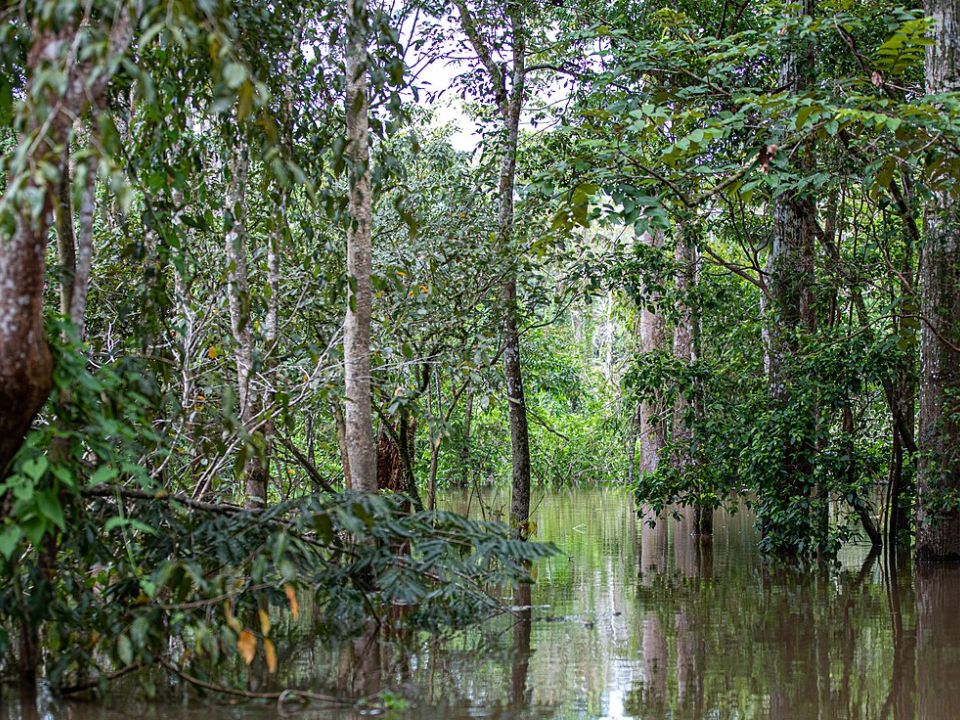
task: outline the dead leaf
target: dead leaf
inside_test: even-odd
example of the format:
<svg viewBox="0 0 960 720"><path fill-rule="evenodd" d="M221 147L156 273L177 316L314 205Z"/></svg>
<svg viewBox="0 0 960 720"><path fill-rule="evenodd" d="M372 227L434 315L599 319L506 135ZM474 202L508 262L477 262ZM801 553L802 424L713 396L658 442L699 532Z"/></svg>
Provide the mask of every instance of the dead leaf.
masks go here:
<svg viewBox="0 0 960 720"><path fill-rule="evenodd" d="M251 631L244 629L239 633L237 641L237 647L239 652L247 665L251 664L255 656L257 644L257 640L255 636Z"/></svg>
<svg viewBox="0 0 960 720"><path fill-rule="evenodd" d="M233 613L231 600L227 600L224 604L224 612L227 625L236 632L240 632L241 626Z"/></svg>
<svg viewBox="0 0 960 720"><path fill-rule="evenodd" d="M264 609L260 609L258 612L259 616L261 631L265 637L269 635L271 625L268 612Z"/></svg>
<svg viewBox="0 0 960 720"><path fill-rule="evenodd" d="M295 588L290 584L285 585L285 593L290 605L291 611L295 620L298 620L299 616L299 608Z"/></svg>
<svg viewBox="0 0 960 720"><path fill-rule="evenodd" d="M268 639L264 639L265 654L268 672L272 674L276 672L277 666L277 656L275 647L272 641Z"/></svg>

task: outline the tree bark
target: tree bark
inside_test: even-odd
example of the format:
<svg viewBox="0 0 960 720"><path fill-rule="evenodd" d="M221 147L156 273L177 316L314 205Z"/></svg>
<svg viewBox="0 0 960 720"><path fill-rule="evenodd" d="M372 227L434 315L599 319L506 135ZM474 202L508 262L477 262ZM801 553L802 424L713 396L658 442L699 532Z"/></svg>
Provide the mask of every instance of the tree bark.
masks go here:
<svg viewBox="0 0 960 720"><path fill-rule="evenodd" d="M925 212L925 236L920 259L922 329L921 334L921 365L919 389L919 433L918 496L916 554L918 558L960 560L960 509L956 493L960 492L960 334L960 205L948 190L934 190ZM954 0L927 0L924 5L926 13L934 19L933 43L926 50L926 90L933 94L960 90L960 8Z"/></svg>
<svg viewBox="0 0 960 720"><path fill-rule="evenodd" d="M638 403L632 412L626 445L627 463L627 486L633 489L636 472L637 439L640 430L641 412L641 405Z"/></svg>
<svg viewBox="0 0 960 720"><path fill-rule="evenodd" d="M53 361L44 333L42 305L46 265L45 258L49 221L58 184L46 182L33 168L48 165L56 170L62 182L69 170L67 158L72 122L90 107L99 108L112 75L112 61L127 50L132 34L132 24L128 7L124 3L116 15L109 34L106 67L97 66L95 58L78 59L76 52L79 28L75 18L67 19L59 28L41 27L39 19L34 28L34 40L26 62L27 136L31 139L29 152L19 170L28 176L11 205L16 209L12 237L0 237L0 408L0 477L5 477L14 456L19 449L35 416L47 398L52 387ZM35 79L44 75L49 66L65 75L65 83L46 83L45 94L38 94L34 87ZM32 197L41 198L35 205L27 200Z"/></svg>
<svg viewBox="0 0 960 720"><path fill-rule="evenodd" d="M461 483L463 487L467 487L471 479L471 429L473 412L474 396L474 389L471 383L467 388L466 392L467 394L464 415L464 422L463 441L460 451L461 466L462 468Z"/></svg>
<svg viewBox="0 0 960 720"><path fill-rule="evenodd" d="M235 355L238 397L238 417L243 431L252 437L248 445L249 456L245 463L243 491L245 507L262 507L266 502L267 472L264 461L265 449L252 440L258 429L254 427L256 415L255 391L252 380L253 372L254 341L250 315L250 291L247 261L247 236L245 225L246 186L249 162L248 149L243 141L237 141L231 164L230 175L225 198L226 210L230 216L230 223L225 234L225 257L227 262L228 302L232 334L237 347Z"/></svg>
<svg viewBox="0 0 960 720"><path fill-rule="evenodd" d="M346 437L346 425L343 410L341 406L340 401L335 399L332 403L332 409L335 421L338 445L343 473L345 489L352 489L353 485L349 461L349 452Z"/></svg>
<svg viewBox="0 0 960 720"><path fill-rule="evenodd" d="M93 245L94 218L96 211L96 188L98 159L91 153L84 161L82 174L83 186L75 226L75 251L71 300L69 308L69 318L76 329L80 339L85 339L85 318L94 250Z"/></svg>
<svg viewBox="0 0 960 720"><path fill-rule="evenodd" d="M905 228L903 233L904 243L904 254L899 285L900 301L895 324L905 355L911 359L910 366L899 371L895 379L889 383L888 404L891 409L891 424L894 462L891 468L888 540L891 545L909 542L913 516L912 498L913 494L917 455L911 452L908 458L908 445L915 444L912 438L916 420L916 402L917 380L912 358L916 357L918 334L905 320L916 314L917 302L911 280L914 274L914 241L912 232ZM905 207L912 218L914 201L910 186L905 177L903 194ZM911 437L907 442L904 438L905 430L909 432ZM905 226L908 218L903 218Z"/></svg>
<svg viewBox="0 0 960 720"><path fill-rule="evenodd" d="M677 324L674 329L673 346L674 357L690 366L697 361L699 353L699 335L700 315L694 295L698 281L699 251L683 227L677 226L675 256L677 265L676 288L679 299ZM674 407L673 420L673 439L682 445L673 458L674 466L682 471L692 468L698 460L692 453L693 431L692 415L699 416L702 410L699 383L690 388L682 388L691 394L692 400L682 391L678 396ZM712 535L712 505L702 503L701 492L698 487L694 505L694 534L702 536Z"/></svg>
<svg viewBox="0 0 960 720"><path fill-rule="evenodd" d="M507 66L498 62L487 45L465 3L455 0L463 29L489 77L501 119L502 143L500 147L498 242L503 254L513 257L514 195L519 125L525 95L526 69L525 27L521 7L512 4L507 10L510 38L512 43L510 83L506 75ZM517 282L515 267L505 273L501 294L503 313L504 351L504 373L508 400L511 436L512 492L510 522L518 538L525 539L529 531L530 483L530 461L529 438L522 374L518 325Z"/></svg>
<svg viewBox="0 0 960 720"><path fill-rule="evenodd" d="M346 440L352 486L356 491L377 492L377 453L373 434L370 353L372 303L372 205L368 129L367 61L368 18L365 0L347 0L346 83L346 109L347 155L349 171L349 224L347 232L347 271L350 283L349 297L344 328L345 395L346 403L345 420Z"/></svg>
<svg viewBox="0 0 960 720"><path fill-rule="evenodd" d="M639 472L643 474L652 474L657 470L662 450L666 444L667 434L667 420L664 404L659 391L655 391L652 398L641 401L639 429L640 453ZM644 288L644 303L641 309L640 328L640 351L645 354L665 351L666 346L666 332L664 320L659 310L660 293L648 288ZM662 249L664 244L663 232L656 231L652 233L646 233L640 238L641 242L653 248Z"/></svg>
<svg viewBox="0 0 960 720"><path fill-rule="evenodd" d="M818 491L811 486L813 441L816 420L814 408L799 407L794 385L800 380L794 367L799 349L799 335L816 331L816 318L814 304L814 267L817 212L815 200L806 192L790 190L773 199L774 224L768 266L771 301L766 309L769 332L769 391L774 407L799 418L803 427L789 435L798 439L785 440L781 464L778 470L777 503L785 506L795 497L817 495ZM781 69L781 85L794 94L804 93L814 81L815 47L811 41L798 39L786 53ZM798 172L811 172L813 165L813 149L809 143L796 150ZM826 502L816 508L815 526L826 532ZM812 19L815 11L815 0L803 0L798 12Z"/></svg>

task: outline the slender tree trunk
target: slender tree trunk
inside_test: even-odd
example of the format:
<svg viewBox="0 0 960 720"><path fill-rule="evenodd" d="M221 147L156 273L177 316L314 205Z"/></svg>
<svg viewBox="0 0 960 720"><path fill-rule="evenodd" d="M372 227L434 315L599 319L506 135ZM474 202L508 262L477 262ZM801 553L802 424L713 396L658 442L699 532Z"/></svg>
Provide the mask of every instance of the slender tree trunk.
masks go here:
<svg viewBox="0 0 960 720"><path fill-rule="evenodd" d="M894 461L891 470L891 478L888 538L891 545L909 541L913 515L911 500L913 493L917 457L915 452L907 456L907 444L902 436L907 429L913 435L916 419L916 395L917 389L915 369L911 361L910 367L901 370L891 385L888 401L891 411ZM913 256L915 249L912 233L907 229L903 233L905 246L899 286L900 306L896 320L898 335L906 356L912 359L917 355L917 333L911 324L904 322L905 318L916 314L917 302L910 280L914 274ZM912 211L914 205L913 194L905 177L904 188L905 206Z"/></svg>
<svg viewBox="0 0 960 720"><path fill-rule="evenodd" d="M63 151L62 166L63 170L58 186L57 198L54 207L58 254L60 265L60 313L69 318L72 302L76 263L75 235L73 223L72 192L72 163L69 139Z"/></svg>
<svg viewBox="0 0 960 720"><path fill-rule="evenodd" d="M677 264L676 288L679 297L678 318L674 331L673 352L677 359L689 365L695 363L698 358L699 325L700 319L694 295L698 281L699 253L695 244L682 227L676 226L677 239L674 257ZM672 460L675 466L682 471L692 469L697 460L692 453L690 446L693 440L692 415L700 414L699 383L690 390L692 399L682 392L678 396L674 407L673 420L673 437L675 442L681 443L681 447ZM703 503L699 496L695 501L694 525L693 532L697 535L708 536L712 534L712 506Z"/></svg>
<svg viewBox="0 0 960 720"><path fill-rule="evenodd" d="M343 472L345 489L353 489L353 484L350 469L350 464L349 453L346 436L346 425L343 410L339 400L332 401L332 409L335 421L337 438Z"/></svg>
<svg viewBox="0 0 960 720"><path fill-rule="evenodd" d="M249 159L246 144L238 140L231 164L225 199L229 225L225 234L225 257L227 262L228 302L232 334L237 347L235 355L238 393L238 416L242 429L252 437L258 432L253 425L257 414L256 392L253 383L254 340L250 315L250 292L247 259L247 235L245 225L245 213L246 189ZM248 446L249 458L245 461L243 494L246 507L262 507L266 502L267 472L264 461L264 449L261 444L251 440Z"/></svg>
<svg viewBox="0 0 960 720"><path fill-rule="evenodd" d="M267 257L267 283L269 291L266 303L266 312L264 320L264 333L263 374L265 378L259 405L267 415L263 423L263 459L257 458L257 465L254 469L260 472L254 487L249 487L247 491L262 491L264 500L266 500L270 476L270 468L273 450L275 426L273 417L275 396L272 373L275 366L279 339L279 313L281 250L287 221L286 208L286 190L281 190L279 196L279 219L268 240Z"/></svg>
<svg viewBox="0 0 960 720"><path fill-rule="evenodd" d="M468 487L471 480L471 429L473 412L474 396L474 390L471 383L466 390L467 395L466 399L464 415L464 424L463 443L460 450L461 465L462 467L461 483L463 487Z"/></svg>
<svg viewBox="0 0 960 720"><path fill-rule="evenodd" d="M960 489L960 333L960 202L947 190L934 190L925 212L925 236L920 259L922 329L918 444L920 452L918 470L919 500L918 504L916 553L918 558L960 560L960 512L955 495ZM928 93L960 91L960 8L954 0L926 0L925 12L935 20L934 42L926 51L926 80Z"/></svg>
<svg viewBox="0 0 960 720"><path fill-rule="evenodd" d="M346 83L346 109L347 153L349 172L349 224L347 232L347 269L350 287L344 330L345 395L346 402L345 421L347 449L352 487L358 491L377 492L377 451L373 433L370 351L372 304L372 203L368 129L367 62L368 17L365 0L347 0Z"/></svg>
<svg viewBox="0 0 960 720"><path fill-rule="evenodd" d="M429 428L430 460L428 480L428 497L427 508L434 511L436 507L436 486L439 452L443 434L435 427L436 420L442 417L442 409L441 405L442 391L440 372L438 371L434 377L434 391L428 390L428 406L433 419L430 424ZM433 400L433 394L437 396L434 404Z"/></svg>
<svg viewBox="0 0 960 720"><path fill-rule="evenodd" d="M76 246L73 285L69 316L78 333L80 339L85 338L85 320L93 257L93 237L96 208L97 158L91 154L86 158L81 166L83 186L75 226L75 236Z"/></svg>
<svg viewBox="0 0 960 720"><path fill-rule="evenodd" d="M512 66L507 78L508 65L499 62L463 0L453 0L459 12L462 28L488 75L501 119L498 231L499 246L506 257L513 257L514 211L514 195L519 124L525 95L526 73L525 31L522 7L511 4L508 11ZM512 268L505 273L500 299L503 307L504 370L509 409L512 467L512 495L510 521L518 537L524 540L528 534L530 495L530 461L529 438L522 375L519 338L516 269Z"/></svg>
<svg viewBox="0 0 960 720"><path fill-rule="evenodd" d="M639 437L640 441L640 456L639 471L644 474L651 474L657 470L662 450L666 444L667 430L667 419L664 405L659 392L655 392L653 398L643 400L640 407ZM666 349L666 333L664 320L659 310L660 297L659 293L649 288L644 288L644 303L641 309L640 328L640 349L643 354L661 352ZM656 249L663 249L664 237L661 231L651 233L646 233L641 237L640 241Z"/></svg>
<svg viewBox="0 0 960 720"><path fill-rule="evenodd" d="M528 426L521 364L518 322L517 284L515 268L507 272L501 295L504 312L504 370L509 408L511 439L512 480L511 523L520 539L525 539L529 533L530 487L531 470ZM502 107L503 124L505 136L502 151L499 185L499 207L498 224L499 246L507 253L513 254L514 212L514 196L519 125L525 89L525 54L522 24L517 13L511 15L514 45L513 54L513 84L509 98L504 100Z"/></svg>
<svg viewBox="0 0 960 720"><path fill-rule="evenodd" d="M631 418L626 445L627 463L627 483L628 487L633 487L636 473L636 465L637 439L640 431L641 415L641 404L638 403L634 409Z"/></svg>

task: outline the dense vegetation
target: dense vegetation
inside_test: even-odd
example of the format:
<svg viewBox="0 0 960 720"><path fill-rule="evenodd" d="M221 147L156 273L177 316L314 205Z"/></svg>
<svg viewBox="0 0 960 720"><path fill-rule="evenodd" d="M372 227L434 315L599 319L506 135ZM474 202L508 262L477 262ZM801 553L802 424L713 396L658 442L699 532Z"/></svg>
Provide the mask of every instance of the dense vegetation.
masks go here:
<svg viewBox="0 0 960 720"><path fill-rule="evenodd" d="M64 693L149 665L208 688L231 684L226 660L277 666L273 628L308 604L319 626L354 635L375 624L461 625L496 611L504 587L528 580L528 563L552 552L530 522L531 488L582 482L628 485L644 505L696 507L698 533L710 535L713 509L745 499L756 509L763 550L782 557L827 558L858 534L878 546L912 545L921 559L960 559L960 147L960 12L954 2L678 0L462 0L387 4L237 0L21 0L4 3L0 20L0 658L31 683L39 671ZM502 523L473 521L436 509L438 490L509 483L513 500ZM452 99L470 117L476 149L464 152L437 110ZM429 82L446 71L456 76L449 89Z"/></svg>

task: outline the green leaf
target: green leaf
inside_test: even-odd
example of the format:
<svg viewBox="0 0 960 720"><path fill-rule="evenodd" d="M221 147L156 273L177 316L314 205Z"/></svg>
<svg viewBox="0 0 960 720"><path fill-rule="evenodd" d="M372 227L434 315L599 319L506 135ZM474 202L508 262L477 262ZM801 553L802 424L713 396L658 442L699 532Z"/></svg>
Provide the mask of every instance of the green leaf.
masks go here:
<svg viewBox="0 0 960 720"><path fill-rule="evenodd" d="M116 469L107 465L100 465L90 477L90 483L93 485L99 485L107 483L116 477L118 473Z"/></svg>
<svg viewBox="0 0 960 720"><path fill-rule="evenodd" d="M23 473L35 481L39 481L44 474L48 466L48 461L45 456L39 455L24 462L21 469Z"/></svg>
<svg viewBox="0 0 960 720"><path fill-rule="evenodd" d="M18 544L22 536L22 532L19 526L13 525L6 528L0 535L0 553L9 561Z"/></svg>
<svg viewBox="0 0 960 720"><path fill-rule="evenodd" d="M117 656L124 665L128 665L132 664L133 658L133 650L131 641L125 634L121 634L117 640Z"/></svg>
<svg viewBox="0 0 960 720"><path fill-rule="evenodd" d="M236 89L240 87L247 78L247 70L244 65L236 62L230 62L223 68L223 78L226 85L232 89Z"/></svg>
<svg viewBox="0 0 960 720"><path fill-rule="evenodd" d="M36 495L37 506L41 514L55 524L63 531L66 527L61 505L58 498L52 490L47 490Z"/></svg>

